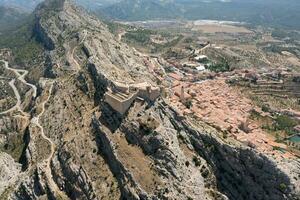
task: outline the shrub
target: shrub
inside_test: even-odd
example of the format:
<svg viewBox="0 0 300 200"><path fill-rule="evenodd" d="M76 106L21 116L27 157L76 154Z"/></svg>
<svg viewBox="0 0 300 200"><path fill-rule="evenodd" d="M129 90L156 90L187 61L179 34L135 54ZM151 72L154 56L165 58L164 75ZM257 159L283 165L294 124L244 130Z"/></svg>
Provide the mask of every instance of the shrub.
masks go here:
<svg viewBox="0 0 300 200"><path fill-rule="evenodd" d="M206 179L209 175L209 171L206 169L204 169L201 173L202 177Z"/></svg>
<svg viewBox="0 0 300 200"><path fill-rule="evenodd" d="M293 78L293 82L298 83L300 83L300 76L297 76Z"/></svg>
<svg viewBox="0 0 300 200"><path fill-rule="evenodd" d="M193 159L194 164L195 162L195 166L199 167L201 165L201 161L198 157L194 156Z"/></svg>
<svg viewBox="0 0 300 200"><path fill-rule="evenodd" d="M275 124L274 126L275 130L281 130L286 131L289 135L290 133L290 135L294 133L293 129L297 124L296 120L295 120L288 116L284 115L281 115L277 116L275 120Z"/></svg>
<svg viewBox="0 0 300 200"><path fill-rule="evenodd" d="M286 184L285 183L281 183L279 186L279 187L281 191L285 191L287 188Z"/></svg>
<svg viewBox="0 0 300 200"><path fill-rule="evenodd" d="M269 112L270 110L270 109L269 105L263 105L262 107L262 111L265 112Z"/></svg>
<svg viewBox="0 0 300 200"><path fill-rule="evenodd" d="M216 63L209 66L208 67L209 70L215 72L223 72L230 71L230 66L227 60L223 59L220 63Z"/></svg>
<svg viewBox="0 0 300 200"><path fill-rule="evenodd" d="M193 104L191 100L190 99L188 100L183 104L187 107L185 108L189 108L188 109L192 108Z"/></svg>
<svg viewBox="0 0 300 200"><path fill-rule="evenodd" d="M190 164L189 161L186 161L185 163L186 167L189 167Z"/></svg>

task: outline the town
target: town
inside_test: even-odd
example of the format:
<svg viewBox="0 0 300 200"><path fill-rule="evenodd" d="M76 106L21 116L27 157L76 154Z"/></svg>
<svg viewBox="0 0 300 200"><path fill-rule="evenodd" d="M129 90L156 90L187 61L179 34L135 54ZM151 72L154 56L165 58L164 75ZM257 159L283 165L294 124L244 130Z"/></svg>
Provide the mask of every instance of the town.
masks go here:
<svg viewBox="0 0 300 200"><path fill-rule="evenodd" d="M105 100L112 108L124 115L136 99L151 101L155 101L159 96L170 105L183 117L187 117L206 122L210 125L223 132L223 138L236 140L250 147L271 155L279 159L286 157L300 156L300 149L300 112L296 110L300 107L300 73L296 73L286 68L266 69L231 69L229 62L225 59L216 59L210 57L211 51L227 51L226 47L217 45L209 41L199 41L195 47L173 49L167 56L148 56L145 54L140 54L144 59L144 63L152 74L156 77L158 86L152 86L147 83L139 83L131 85L124 83L114 83L106 94ZM274 99L288 102L289 109L272 105ZM283 122L278 122L279 115L283 118ZM273 126L283 126L279 128ZM265 104L261 104L262 100Z"/></svg>

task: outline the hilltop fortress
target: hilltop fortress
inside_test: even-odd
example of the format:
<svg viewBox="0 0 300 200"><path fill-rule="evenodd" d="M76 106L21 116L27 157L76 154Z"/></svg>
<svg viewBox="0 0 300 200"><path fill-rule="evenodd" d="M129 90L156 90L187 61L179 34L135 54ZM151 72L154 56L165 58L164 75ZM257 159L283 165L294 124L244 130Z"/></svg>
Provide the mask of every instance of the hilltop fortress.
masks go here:
<svg viewBox="0 0 300 200"><path fill-rule="evenodd" d="M146 82L134 84L128 84L117 82L111 82L108 90L105 94L105 102L109 104L112 108L121 114L124 114L130 107L134 101L138 98L148 101L154 101L160 96L161 92L161 88L157 87L154 87L150 84Z"/></svg>

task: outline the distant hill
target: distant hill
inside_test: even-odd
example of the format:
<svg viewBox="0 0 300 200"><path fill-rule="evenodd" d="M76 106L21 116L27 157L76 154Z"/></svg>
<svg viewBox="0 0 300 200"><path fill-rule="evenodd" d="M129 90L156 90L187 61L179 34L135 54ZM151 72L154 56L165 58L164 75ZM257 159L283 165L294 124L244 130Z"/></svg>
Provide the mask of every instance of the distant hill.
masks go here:
<svg viewBox="0 0 300 200"><path fill-rule="evenodd" d="M0 6L0 32L11 28L21 23L21 21L29 15L29 13L25 12L22 10L15 8L10 7Z"/></svg>
<svg viewBox="0 0 300 200"><path fill-rule="evenodd" d="M36 7L37 5L43 1L44 0L0 0L0 33L9 29L11 29L25 22L25 21L30 14ZM99 9L103 7L107 7L113 4L118 2L120 0L75 0L79 5L83 6L88 9L91 10Z"/></svg>
<svg viewBox="0 0 300 200"><path fill-rule="evenodd" d="M122 0L122 1L100 9L99 12L112 18L120 20L129 20L134 21L138 20L167 19L180 18L192 20L201 19L226 20L247 22L256 25L265 25L284 28L300 29L300 0L284 0L286 1L278 0Z"/></svg>
<svg viewBox="0 0 300 200"><path fill-rule="evenodd" d="M300 29L300 0L215 0L74 0L79 4L90 10L94 11L100 16L121 20L134 21L160 19L175 19L179 18L191 20L204 19L224 20L237 21L241 21L256 25L270 26L279 28ZM0 6L11 7L16 7L26 11L32 11L41 0L0 0Z"/></svg>
<svg viewBox="0 0 300 200"><path fill-rule="evenodd" d="M12 7L16 7L26 10L30 10L34 9L37 4L43 1L44 0L0 0L0 6Z"/></svg>
<svg viewBox="0 0 300 200"><path fill-rule="evenodd" d="M180 7L172 1L150 0L124 0L122 1L102 9L99 11L101 12L107 16L118 19L125 20L136 20L157 19L174 18L182 16L182 12L177 13L180 9Z"/></svg>
<svg viewBox="0 0 300 200"><path fill-rule="evenodd" d="M122 0L75 0L78 4L83 6L88 9L92 10L96 10L103 7L107 7L113 4L117 3Z"/></svg>
<svg viewBox="0 0 300 200"><path fill-rule="evenodd" d="M33 10L37 5L38 4L42 2L44 0L0 0L0 6L6 6L13 7L11 6L17 7L28 10ZM95 9L103 7L106 7L112 4L119 2L121 0L74 0L74 1L83 6L89 9Z"/></svg>

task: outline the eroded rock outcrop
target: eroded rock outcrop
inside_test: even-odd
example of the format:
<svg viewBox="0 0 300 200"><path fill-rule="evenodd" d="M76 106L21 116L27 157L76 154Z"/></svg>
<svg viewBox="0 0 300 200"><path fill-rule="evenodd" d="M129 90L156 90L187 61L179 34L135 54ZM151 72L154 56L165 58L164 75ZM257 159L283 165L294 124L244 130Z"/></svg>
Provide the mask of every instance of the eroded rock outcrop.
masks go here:
<svg viewBox="0 0 300 200"><path fill-rule="evenodd" d="M49 0L39 6L35 12L35 36L47 47L45 69L46 78L40 78L40 93L33 104L26 103L29 120L13 122L15 132L24 131L24 148L19 162L23 164L23 171L11 158L5 157L8 174L23 174L14 184L9 186L14 187L5 195L9 199L131 199L135 200L146 199L221 199L297 199L299 195L299 180L292 180L300 170L296 163L292 173L280 167L285 164L276 164L268 157L260 154L242 144L232 145L220 139L217 132L207 125L203 126L181 117L160 98L155 102L148 102L137 98L130 109L123 115L116 112L102 99L111 82L124 82L128 83L147 82L155 85L155 79L144 65L135 50L117 40L109 31L104 23L73 5L68 1ZM6 130L8 117L0 121L1 130Z"/></svg>

